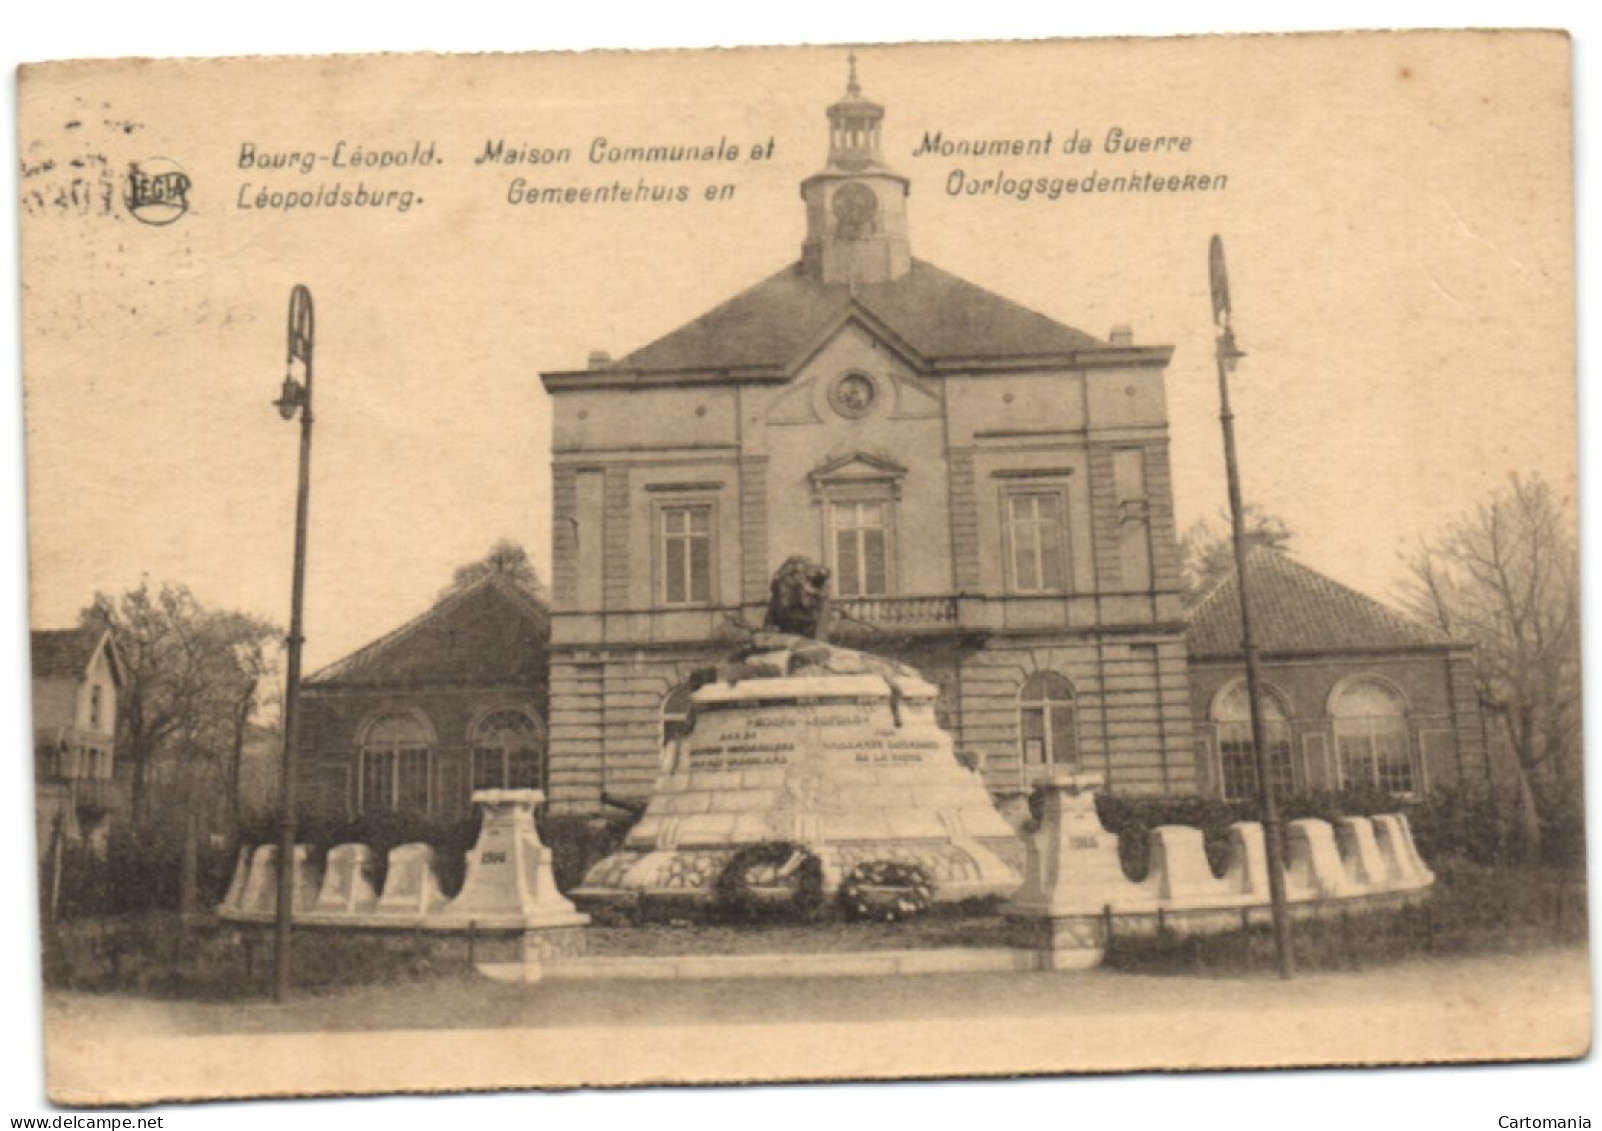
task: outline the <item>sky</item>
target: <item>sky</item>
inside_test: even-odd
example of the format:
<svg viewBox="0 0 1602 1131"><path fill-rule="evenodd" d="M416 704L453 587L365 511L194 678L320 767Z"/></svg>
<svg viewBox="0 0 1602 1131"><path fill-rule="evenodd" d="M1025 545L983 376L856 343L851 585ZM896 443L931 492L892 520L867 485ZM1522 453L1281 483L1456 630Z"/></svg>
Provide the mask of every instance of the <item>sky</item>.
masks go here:
<svg viewBox="0 0 1602 1131"><path fill-rule="evenodd" d="M621 355L676 327L796 258L804 228L797 184L825 158L824 108L844 91L842 49L686 54L263 63L253 85L238 63L42 69L22 82L24 188L53 187L75 159L175 159L194 183L191 212L169 226L144 225L121 213L27 206L21 219L32 624L66 625L93 594L151 580L187 583L205 603L286 619L297 433L270 408L282 375L284 307L292 284L308 284L318 305L316 416L307 596L307 665L325 665L427 607L459 565L505 535L522 543L549 574L549 406L537 374L582 366L591 349ZM1245 497L1286 520L1303 561L1380 598L1391 595L1406 551L1515 472L1537 471L1568 492L1575 476L1571 207L1561 48L1533 67L1527 49L1472 35L1451 41L1395 38L1340 52L1317 40L862 49L864 91L886 106L886 161L910 178L913 254L1097 337L1128 323L1138 343L1175 346L1167 379L1178 526L1220 515L1225 503L1206 263L1209 236L1226 239L1242 363L1233 386ZM949 193L957 168L967 176L1196 171L1229 177L1225 192L1018 199ZM733 183L734 199L719 204L514 206L507 199L515 175L542 184ZM913 157L924 135L1088 138L1091 153L1039 159ZM352 188L357 181L410 188L424 200L409 210L261 209L260 189ZM590 163L600 146L664 143L773 145L771 157L710 167ZM263 172L266 154L333 152L432 145L438 163L424 169ZM474 163L491 138L573 149L566 166L510 169ZM1134 136L1190 138L1188 153L1154 158L1106 153L1113 128Z"/></svg>
<svg viewBox="0 0 1602 1131"><path fill-rule="evenodd" d="M1572 342L1517 254L1522 200L1487 209L1453 195L1446 170L1401 218L1445 234L1443 255L1409 266L1383 236L1399 231L1385 172L1362 164L1349 211L1357 228L1344 231L1284 193L1245 212L1292 206L1268 237L1226 228L1243 347L1238 397L1247 492L1291 520L1303 559L1381 596L1392 582L1396 549L1472 502L1510 466L1540 467L1556 480L1573 473L1574 436L1535 418L1573 398L1573 369L1551 373L1549 350ZM548 259L508 237L491 248L518 285L495 294L539 330L508 328L524 361L496 379L490 393L530 421L525 442L480 452L485 429L456 422L486 392L472 375L490 340L435 353L414 329L458 314L408 250L357 255L350 278L405 276L430 302L359 302L355 284L318 276L321 338L311 657L324 663L426 605L452 568L505 532L543 547L544 518L521 488L544 470L535 371L580 364L589 348L635 346L791 257L799 241L799 212L736 219L738 238L695 248L691 278L677 250L650 273L652 293L624 292L610 320L583 319L533 301L566 277L537 271ZM26 571L21 397L5 405L2 489L10 503L6 674L13 749L27 745L24 623L62 624L94 589L132 585L141 573L191 581L205 599L285 618L294 435L267 407L280 376L282 306L297 272L269 278L242 265L229 309L246 332L180 352L141 347L133 369L104 347L64 368L78 397L92 367L138 444L102 454L93 435L57 434L62 466L97 469L87 528L69 485L54 488L65 514L50 534L34 502L34 576ZM1219 3L1173 11L1128 3L1065 11L1037 4L924 7L916 15L858 4L564 7L452 4L448 23L436 11L388 9L382 21L297 0L230 11L176 0L157 9L125 4L36 5L7 18L6 61L92 56L831 42L1440 24L1440 9L1401 1L1301 6ZM681 1116L703 1126L815 1127L819 1121L886 1117L927 1126L972 1126L998 1116L1030 1122L1181 1116L1193 1127L1276 1125L1290 1112L1303 1128L1408 1125L1496 1126L1497 1115L1595 1114L1595 1063L1577 1066L1116 1078L1052 1082L595 1094L527 1099L324 1101L166 1110L169 1127L346 1123L353 1114L404 1125L453 1116L571 1118L606 1127ZM937 188L919 180L912 205L916 253L1063 320L1101 334L1113 320L1134 323L1138 339L1177 344L1169 387L1181 522L1223 505L1205 304L1204 246L1163 246L1145 227L1074 212L1075 230L1040 249L1023 228L1031 213L930 212ZM36 949L27 911L5 941L16 984L3 1061L11 1111L41 1110ZM763 190L793 209L782 182L821 163L820 106L837 91L832 58L799 68L781 188ZM1581 63L1594 53L1597 18L1579 4L1463 2L1449 16L1466 25L1576 26ZM1409 458L1366 405L1421 401L1431 436L1450 440L1450 457L1413 468L1406 497L1379 487ZM31 809L25 760L13 760L3 897L10 907L32 907ZM864 58L867 89L889 105L888 137L909 136L941 89L877 79ZM1358 265L1368 292L1308 321L1332 263L1343 273ZM1454 373L1462 361L1496 368L1499 387L1452 385L1455 396L1421 391L1420 373ZM403 510L370 485L337 486L367 462L375 482L445 479ZM1521 183L1517 138L1487 137L1478 159L1513 193ZM1304 106L1285 117L1289 137L1320 135L1341 155L1342 128ZM459 523L457 499L510 483L484 522ZM582 243L620 286L640 278L593 232ZM1449 328L1433 356L1405 331L1420 308ZM396 344L383 354L337 345L355 323ZM1295 100L1291 81L1238 108L1247 117ZM151 533L147 516L177 499L190 517ZM1460 442L1462 406L1481 406L1491 425ZM216 388L169 406L182 372ZM17 325L0 319L7 358L18 359ZM1366 502L1359 521L1326 522L1350 512L1339 491ZM364 426L340 426L340 399L349 397ZM1583 124L1594 118L1588 80L1577 85ZM1006 67L975 84L1011 92ZM1392 303L1397 278L1419 308ZM1587 177L1582 232L1596 201ZM1067 287L1073 269L1094 285ZM1295 399L1274 384L1296 378ZM1067 247L1066 267L1044 253ZM1218 221L1195 216L1198 236ZM1262 168L1236 156L1233 171Z"/></svg>

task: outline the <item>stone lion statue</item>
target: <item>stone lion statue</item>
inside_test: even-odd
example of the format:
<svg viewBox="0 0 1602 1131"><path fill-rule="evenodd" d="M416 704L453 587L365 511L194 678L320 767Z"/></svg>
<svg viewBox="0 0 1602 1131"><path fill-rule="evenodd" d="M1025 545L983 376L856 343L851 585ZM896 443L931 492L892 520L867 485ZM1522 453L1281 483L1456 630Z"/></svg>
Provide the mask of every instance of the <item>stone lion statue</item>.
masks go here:
<svg viewBox="0 0 1602 1131"><path fill-rule="evenodd" d="M830 570L800 554L787 559L775 574L770 585L770 601L764 624L765 630L825 640L828 627Z"/></svg>

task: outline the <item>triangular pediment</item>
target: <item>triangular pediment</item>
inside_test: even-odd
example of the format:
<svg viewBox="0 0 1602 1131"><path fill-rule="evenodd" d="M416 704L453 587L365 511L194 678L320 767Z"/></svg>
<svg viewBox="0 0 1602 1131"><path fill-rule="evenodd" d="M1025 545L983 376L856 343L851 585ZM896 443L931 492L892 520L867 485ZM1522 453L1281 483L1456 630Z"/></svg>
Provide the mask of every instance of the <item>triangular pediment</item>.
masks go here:
<svg viewBox="0 0 1602 1131"><path fill-rule="evenodd" d="M888 457L861 450L835 456L824 461L808 473L808 480L814 493L822 493L832 487L871 483L888 483L898 494L900 483L909 469Z"/></svg>
<svg viewBox="0 0 1602 1131"><path fill-rule="evenodd" d="M767 422L775 425L820 424L843 415L855 419L872 413L899 420L940 418L944 411L943 391L938 380L921 377L922 360L904 348L896 337L865 314L849 312L832 322L826 332L800 352L788 368L791 375L789 386L776 396L767 412ZM841 399L838 387L844 378L855 373L871 383L870 404L854 405L850 398Z"/></svg>

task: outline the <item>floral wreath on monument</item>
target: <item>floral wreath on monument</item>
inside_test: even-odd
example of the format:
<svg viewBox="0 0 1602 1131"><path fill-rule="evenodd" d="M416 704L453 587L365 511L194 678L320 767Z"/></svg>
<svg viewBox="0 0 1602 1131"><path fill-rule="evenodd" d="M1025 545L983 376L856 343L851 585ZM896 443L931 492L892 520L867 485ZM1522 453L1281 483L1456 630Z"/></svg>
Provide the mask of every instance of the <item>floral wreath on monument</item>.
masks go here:
<svg viewBox="0 0 1602 1131"><path fill-rule="evenodd" d="M919 864L896 861L878 860L857 864L842 880L837 897L844 912L851 919L890 922L919 915L928 910L933 900L935 885L926 870Z"/></svg>
<svg viewBox="0 0 1602 1131"><path fill-rule="evenodd" d="M809 918L815 915L824 902L822 865L818 856L803 844L785 841L766 841L747 846L734 853L714 882L714 898L717 909L734 917L748 920L766 918ZM781 898L774 898L779 891L788 892Z"/></svg>

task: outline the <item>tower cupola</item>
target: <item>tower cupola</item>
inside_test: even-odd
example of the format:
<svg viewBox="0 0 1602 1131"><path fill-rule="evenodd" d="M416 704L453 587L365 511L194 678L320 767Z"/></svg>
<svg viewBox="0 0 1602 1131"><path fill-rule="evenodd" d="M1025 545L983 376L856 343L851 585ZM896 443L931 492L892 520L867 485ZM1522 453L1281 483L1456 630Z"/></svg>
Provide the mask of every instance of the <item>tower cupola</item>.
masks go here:
<svg viewBox="0 0 1602 1131"><path fill-rule="evenodd" d="M911 265L906 210L909 181L884 165L880 143L884 107L862 96L854 52L850 57L846 95L828 107L829 147L826 167L803 182L800 190L807 206L807 236L802 249L802 271L823 282L848 285L890 282L906 274Z"/></svg>

